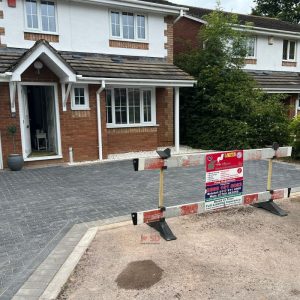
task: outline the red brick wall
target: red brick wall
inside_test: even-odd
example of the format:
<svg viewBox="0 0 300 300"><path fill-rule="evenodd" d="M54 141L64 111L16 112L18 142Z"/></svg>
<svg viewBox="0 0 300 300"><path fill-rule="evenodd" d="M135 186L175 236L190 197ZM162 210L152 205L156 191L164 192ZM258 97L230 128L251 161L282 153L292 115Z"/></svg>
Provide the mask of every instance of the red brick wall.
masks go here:
<svg viewBox="0 0 300 300"><path fill-rule="evenodd" d="M70 96L67 103L67 111L62 111L62 101L61 88L58 77L45 66L39 73L31 66L22 76L22 82L53 82L57 83L58 91L58 99L60 119L62 148L63 159L51 161L49 163L69 162L69 147L72 147L74 152L74 161L98 160L98 136L97 113L96 92L101 85L89 85L89 98L90 110L86 111L72 111ZM122 153L126 152L154 150L159 146L163 146L172 145L174 141L173 136L173 89L158 88L156 91L157 103L157 121L158 127L125 128L111 129L106 129L105 91L101 93L101 99L102 133L103 153L103 158L107 158L108 154ZM3 158L5 163L8 154L12 151L12 145L6 133L6 127L10 124L16 124L18 129L17 144L19 153L21 153L21 142L18 103L16 100L17 111L16 117L12 118L10 113L9 90L8 84L1 83L0 86L0 130L2 134ZM45 162L26 163L32 165L45 165Z"/></svg>
<svg viewBox="0 0 300 300"><path fill-rule="evenodd" d="M107 132L108 150L109 154L124 153L129 152L153 150L157 148L158 141L157 140L157 127L143 127L141 128L122 128L108 129Z"/></svg>
<svg viewBox="0 0 300 300"><path fill-rule="evenodd" d="M11 137L7 133L7 127L14 124L17 128L16 141L16 152L21 153L22 151L20 129L18 104L16 100L16 116L14 119L11 115L9 95L9 87L8 83L0 83L0 130L1 134L2 146L3 158L4 166L6 166L7 158L9 154L13 153L13 145Z"/></svg>
<svg viewBox="0 0 300 300"><path fill-rule="evenodd" d="M195 48L200 47L199 36L199 32L203 24L200 23L184 17L174 24L174 53L175 55L189 51Z"/></svg>
<svg viewBox="0 0 300 300"><path fill-rule="evenodd" d="M158 146L169 146L174 144L174 109L173 111L174 106L173 89L171 88L156 88L156 98L157 124L159 124L158 131Z"/></svg>
<svg viewBox="0 0 300 300"><path fill-rule="evenodd" d="M67 111L63 112L61 102L61 96L59 96L60 109L61 131L61 135L64 161L69 161L69 147L73 148L74 161L98 160L98 133L97 120L96 97L96 92L99 86L91 85L89 87L89 100L90 110L84 111L75 111L71 110L71 100L69 97L67 104ZM59 90L59 94L61 94Z"/></svg>
<svg viewBox="0 0 300 300"><path fill-rule="evenodd" d="M174 57L174 33L173 29L174 25L174 18L170 16L164 18L164 20L167 28L165 30L164 34L167 39L167 41L165 44L165 48L167 51L167 60L169 63L173 63Z"/></svg>

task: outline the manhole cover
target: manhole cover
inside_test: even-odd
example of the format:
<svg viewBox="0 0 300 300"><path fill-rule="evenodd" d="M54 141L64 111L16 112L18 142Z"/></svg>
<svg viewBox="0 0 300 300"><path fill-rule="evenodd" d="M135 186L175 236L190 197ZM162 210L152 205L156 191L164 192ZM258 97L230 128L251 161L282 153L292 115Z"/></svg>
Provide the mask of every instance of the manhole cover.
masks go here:
<svg viewBox="0 0 300 300"><path fill-rule="evenodd" d="M156 283L160 281L162 277L163 270L158 266L151 260L145 260L141 261L137 261L129 263L125 269L119 274L116 280L118 287L125 289L133 289L137 290L146 289L152 286Z"/></svg>

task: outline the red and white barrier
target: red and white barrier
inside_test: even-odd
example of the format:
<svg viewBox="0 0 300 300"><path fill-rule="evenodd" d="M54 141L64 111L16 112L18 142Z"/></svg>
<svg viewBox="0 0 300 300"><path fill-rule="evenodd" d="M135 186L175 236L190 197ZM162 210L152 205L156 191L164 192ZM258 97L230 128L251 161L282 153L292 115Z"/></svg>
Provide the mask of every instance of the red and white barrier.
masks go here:
<svg viewBox="0 0 300 300"><path fill-rule="evenodd" d="M167 160L163 160L159 158L140 158L135 160L135 170L138 171L151 170L160 169L163 167L171 168L178 167L193 167L205 164L206 160L205 161L206 156L212 153L217 153L216 152L208 152L198 153L183 155L174 155ZM244 161L270 159L274 157L278 158L291 156L292 151L292 147L281 147L276 151L271 148L255 149L244 150Z"/></svg>
<svg viewBox="0 0 300 300"><path fill-rule="evenodd" d="M192 203L175 206L166 207L164 212L159 209L156 209L134 213L132 213L132 217L134 225L139 225L145 223L149 223L156 222L164 218L168 218L188 215L195 214L201 214L206 212L210 210L205 209L205 201L200 202ZM292 188L287 188L274 190L271 192L269 191L251 194L243 195L243 201L242 205L249 205L257 203L265 202L271 200L277 200L287 198L296 193L300 193L300 187L296 187ZM219 209L215 209L212 211L217 211L228 208L233 206L227 206Z"/></svg>

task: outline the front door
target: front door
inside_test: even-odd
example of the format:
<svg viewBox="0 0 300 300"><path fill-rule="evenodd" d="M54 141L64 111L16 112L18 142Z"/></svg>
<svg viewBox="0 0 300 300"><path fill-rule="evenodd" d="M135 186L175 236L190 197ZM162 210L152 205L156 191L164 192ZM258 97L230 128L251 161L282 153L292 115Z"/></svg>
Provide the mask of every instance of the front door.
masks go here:
<svg viewBox="0 0 300 300"><path fill-rule="evenodd" d="M27 87L25 86L23 86L22 90L21 88L23 103L23 118L24 138L24 148L25 156L27 157L31 154L32 150L31 145L31 139L30 124L29 109L28 104Z"/></svg>
<svg viewBox="0 0 300 300"><path fill-rule="evenodd" d="M57 139L56 118L55 103L54 92L54 88L52 87L47 87L45 90L45 99L47 115L47 121L48 145L49 151L55 152L57 154L58 151L57 146Z"/></svg>

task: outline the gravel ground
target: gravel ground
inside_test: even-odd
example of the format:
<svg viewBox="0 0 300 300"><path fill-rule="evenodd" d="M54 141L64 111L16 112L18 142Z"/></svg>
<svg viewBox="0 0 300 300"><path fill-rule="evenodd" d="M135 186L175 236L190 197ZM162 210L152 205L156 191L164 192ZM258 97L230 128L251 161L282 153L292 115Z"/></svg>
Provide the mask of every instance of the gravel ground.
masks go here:
<svg viewBox="0 0 300 300"><path fill-rule="evenodd" d="M245 207L233 208L226 211L210 213L198 216L192 216L170 219L168 223L177 237L176 241L166 242L159 237L153 229L146 225L136 226L129 225L110 230L98 231L95 239L75 270L59 299L102 299L106 300L117 299L205 299L241 299L245 300L262 299L300 299L300 234L299 230L300 222L300 198L278 201L281 207L289 212L288 217L279 217L265 211L251 207Z"/></svg>

